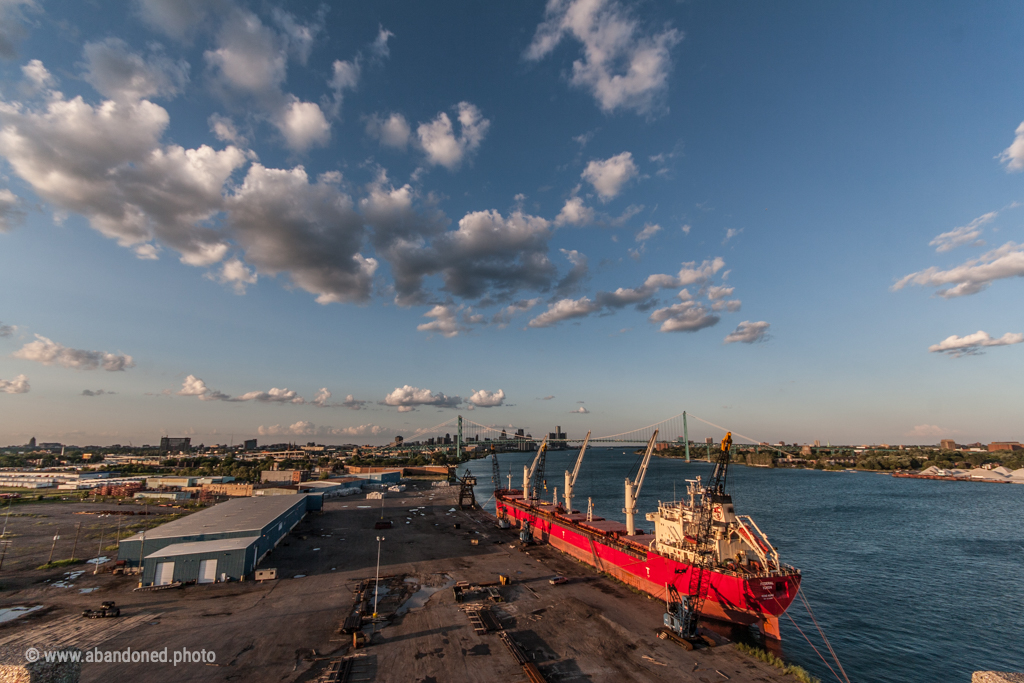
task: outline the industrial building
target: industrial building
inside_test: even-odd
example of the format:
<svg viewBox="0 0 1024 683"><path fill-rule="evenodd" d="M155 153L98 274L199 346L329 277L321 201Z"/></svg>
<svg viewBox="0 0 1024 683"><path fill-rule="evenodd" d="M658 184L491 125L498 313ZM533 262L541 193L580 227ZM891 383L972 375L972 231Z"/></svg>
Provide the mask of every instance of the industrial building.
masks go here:
<svg viewBox="0 0 1024 683"><path fill-rule="evenodd" d="M225 502L136 535L121 541L118 557L132 567L143 566L141 585L165 585L177 582L207 582L245 579L250 576L258 564L309 511L322 509L323 496L318 494L240 498Z"/></svg>
<svg viewBox="0 0 1024 683"><path fill-rule="evenodd" d="M393 469L389 470L370 472L350 473L351 475L359 478L369 483L396 484L401 481L403 473L402 469Z"/></svg>
<svg viewBox="0 0 1024 683"><path fill-rule="evenodd" d="M309 480L310 474L309 470L283 470L274 469L261 471L261 482L266 483L284 483L295 484Z"/></svg>
<svg viewBox="0 0 1024 683"><path fill-rule="evenodd" d="M357 477L345 477L315 481L305 482L291 485L283 484L279 486L255 489L250 495L264 496L298 494L305 493L318 493L323 494L325 498L330 497L351 495L360 491L365 481Z"/></svg>
<svg viewBox="0 0 1024 683"><path fill-rule="evenodd" d="M141 481L144 477L121 477L117 472L82 471L84 472L47 470L5 470L0 473L0 486L5 487L34 489L41 488L57 488L63 490L71 490L88 489L104 485L120 485L133 481Z"/></svg>
<svg viewBox="0 0 1024 683"><path fill-rule="evenodd" d="M167 453L172 452L190 452L191 448L191 437L161 437L159 448L161 452Z"/></svg>
<svg viewBox="0 0 1024 683"><path fill-rule="evenodd" d="M138 500L150 499L154 500L187 501L191 499L191 493L184 491L139 491L133 494L133 499Z"/></svg>

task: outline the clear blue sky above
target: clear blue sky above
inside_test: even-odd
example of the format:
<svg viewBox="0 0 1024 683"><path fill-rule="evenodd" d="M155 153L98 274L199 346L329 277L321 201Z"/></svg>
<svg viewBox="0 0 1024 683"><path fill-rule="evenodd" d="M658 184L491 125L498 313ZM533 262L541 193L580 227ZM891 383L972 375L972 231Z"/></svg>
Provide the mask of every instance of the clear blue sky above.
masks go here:
<svg viewBox="0 0 1024 683"><path fill-rule="evenodd" d="M480 423L546 433L560 423L572 436L640 427L684 410L762 440L846 443L1024 440L1019 421L1024 354L1024 191L1024 8L1018 3L621 2L594 0L506 3L295 3L171 0L90 3L35 0L0 1L0 442L155 443L161 435L191 435L197 444L240 440L380 443L463 414Z"/></svg>

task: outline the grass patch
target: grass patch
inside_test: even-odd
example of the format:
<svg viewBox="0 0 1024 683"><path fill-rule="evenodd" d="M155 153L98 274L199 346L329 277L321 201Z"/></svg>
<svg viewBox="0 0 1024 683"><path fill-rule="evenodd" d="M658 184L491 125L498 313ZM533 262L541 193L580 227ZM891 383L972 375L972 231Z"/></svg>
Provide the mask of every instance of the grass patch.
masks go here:
<svg viewBox="0 0 1024 683"><path fill-rule="evenodd" d="M85 563L85 559L75 559L67 559L54 561L41 565L36 568L38 570L45 570Z"/></svg>
<svg viewBox="0 0 1024 683"><path fill-rule="evenodd" d="M151 529L184 516L189 513L176 513L165 515L159 515L155 518L148 518L143 521L122 527L122 537L127 537L142 531Z"/></svg>
<svg viewBox="0 0 1024 683"><path fill-rule="evenodd" d="M117 544L114 544L106 546L103 549L104 552L114 552L119 550L119 545Z"/></svg>
<svg viewBox="0 0 1024 683"><path fill-rule="evenodd" d="M799 666L786 664L782 659L763 649L740 643L736 643L735 647L740 651L761 661L779 669L784 673L792 676L802 683L821 683L819 679L809 674L806 670Z"/></svg>

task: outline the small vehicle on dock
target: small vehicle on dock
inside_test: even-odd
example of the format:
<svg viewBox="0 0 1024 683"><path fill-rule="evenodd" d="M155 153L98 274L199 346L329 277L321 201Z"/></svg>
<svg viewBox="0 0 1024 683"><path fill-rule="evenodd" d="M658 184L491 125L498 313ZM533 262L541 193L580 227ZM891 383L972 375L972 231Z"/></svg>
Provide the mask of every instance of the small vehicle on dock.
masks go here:
<svg viewBox="0 0 1024 683"><path fill-rule="evenodd" d="M120 608L117 608L114 601L104 601L99 609L92 609L83 611L82 616L88 618L112 618L120 616Z"/></svg>

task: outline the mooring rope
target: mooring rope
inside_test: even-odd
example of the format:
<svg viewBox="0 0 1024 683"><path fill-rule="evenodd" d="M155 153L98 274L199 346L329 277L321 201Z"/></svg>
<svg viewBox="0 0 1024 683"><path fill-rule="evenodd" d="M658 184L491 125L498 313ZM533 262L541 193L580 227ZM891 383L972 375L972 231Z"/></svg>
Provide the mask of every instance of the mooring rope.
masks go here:
<svg viewBox="0 0 1024 683"><path fill-rule="evenodd" d="M830 643L816 619L801 586L798 590L798 594L804 606L816 627L823 641L826 645L832 657L847 683L851 683Z"/></svg>
<svg viewBox="0 0 1024 683"><path fill-rule="evenodd" d="M811 642L804 632L800 628L793 619L787 612L786 615L800 634L804 637L810 647L819 657L828 669L830 670L840 683L843 683L843 679L837 674L835 672L818 650Z"/></svg>

